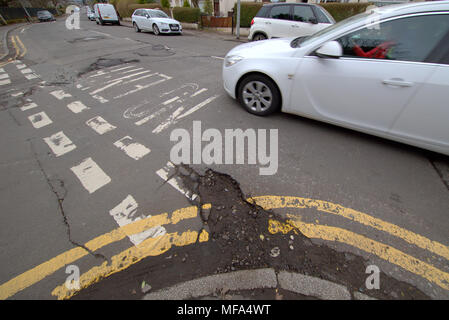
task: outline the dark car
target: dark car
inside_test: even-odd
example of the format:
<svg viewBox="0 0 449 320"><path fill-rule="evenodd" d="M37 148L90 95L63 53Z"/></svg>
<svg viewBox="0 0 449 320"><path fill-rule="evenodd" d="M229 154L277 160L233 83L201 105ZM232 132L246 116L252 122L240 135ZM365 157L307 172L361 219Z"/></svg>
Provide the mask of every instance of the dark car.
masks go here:
<svg viewBox="0 0 449 320"><path fill-rule="evenodd" d="M53 14L46 10L42 10L37 12L37 18L38 18L40 22L47 21L54 21L56 20L53 15Z"/></svg>

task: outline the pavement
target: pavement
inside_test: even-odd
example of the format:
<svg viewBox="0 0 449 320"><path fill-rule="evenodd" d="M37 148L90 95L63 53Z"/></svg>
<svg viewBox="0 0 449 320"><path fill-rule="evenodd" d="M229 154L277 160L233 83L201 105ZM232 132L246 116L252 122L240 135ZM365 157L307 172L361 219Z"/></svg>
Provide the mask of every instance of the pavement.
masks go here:
<svg viewBox="0 0 449 320"><path fill-rule="evenodd" d="M80 30L67 30L62 19L55 22L22 26L10 32L10 59L1 61L0 98L0 147L3 151L0 162L0 207L3 213L0 225L0 272L0 299L130 298L141 299L188 289L199 297L218 298L217 289L227 297L342 298L355 298L360 294L379 299L449 299L449 249L447 239L449 203L449 159L433 153L284 113L262 118L248 114L223 92L221 70L225 54L239 43L229 35L186 29L183 36L155 36L148 32L137 33L127 27L101 26L83 19ZM272 176L260 176L258 165L238 164L190 164L185 167L171 164L171 152L176 142L171 137L176 128L192 135L199 125L204 130L215 129L221 134L230 129L278 129L278 172ZM364 290L368 267L374 265L381 270L380 290ZM65 284L72 270L79 270L81 290L71 290ZM254 282L238 281L241 272ZM225 280L237 284L231 288L222 287Z"/></svg>

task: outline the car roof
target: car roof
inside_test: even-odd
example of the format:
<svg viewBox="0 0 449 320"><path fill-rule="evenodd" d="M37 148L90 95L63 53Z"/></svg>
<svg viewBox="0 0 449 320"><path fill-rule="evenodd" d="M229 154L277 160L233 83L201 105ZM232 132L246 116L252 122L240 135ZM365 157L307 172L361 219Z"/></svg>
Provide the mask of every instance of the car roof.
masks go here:
<svg viewBox="0 0 449 320"><path fill-rule="evenodd" d="M445 11L449 10L449 1L429 1L425 2L416 2L397 4L379 7L376 10L377 12L382 13L403 14L410 13L426 12L437 11Z"/></svg>

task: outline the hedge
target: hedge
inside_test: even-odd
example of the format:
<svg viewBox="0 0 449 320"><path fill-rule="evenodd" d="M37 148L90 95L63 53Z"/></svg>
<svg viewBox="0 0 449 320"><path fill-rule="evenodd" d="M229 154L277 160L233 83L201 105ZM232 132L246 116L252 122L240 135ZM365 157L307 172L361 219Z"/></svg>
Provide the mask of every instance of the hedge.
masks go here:
<svg viewBox="0 0 449 320"><path fill-rule="evenodd" d="M337 22L362 12L366 11L367 7L374 4L370 3L320 3L319 5L321 6L329 12Z"/></svg>
<svg viewBox="0 0 449 320"><path fill-rule="evenodd" d="M174 7L176 8L173 8L173 18L181 22L192 23L198 23L199 21L200 13L200 9L198 8L178 7Z"/></svg>
<svg viewBox="0 0 449 320"><path fill-rule="evenodd" d="M252 19L253 19L263 5L262 3L257 3L251 2L247 3L241 2L240 11L240 27L250 27ZM234 7L234 20L236 21L237 8L237 4L235 4Z"/></svg>
<svg viewBox="0 0 449 320"><path fill-rule="evenodd" d="M120 0L116 1L116 9L121 17L129 17L132 15L133 11L128 8L128 6L134 4L138 4L139 0Z"/></svg>

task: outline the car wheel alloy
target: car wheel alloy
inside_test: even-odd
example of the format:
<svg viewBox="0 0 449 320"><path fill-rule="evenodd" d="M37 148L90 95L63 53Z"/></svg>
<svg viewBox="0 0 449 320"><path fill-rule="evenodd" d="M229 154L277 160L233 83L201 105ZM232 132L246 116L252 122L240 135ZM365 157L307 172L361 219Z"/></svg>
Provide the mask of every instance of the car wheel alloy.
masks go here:
<svg viewBox="0 0 449 320"><path fill-rule="evenodd" d="M159 35L160 32L158 27L155 23L153 26L153 31L154 35Z"/></svg>
<svg viewBox="0 0 449 320"><path fill-rule="evenodd" d="M253 41L266 40L267 38L264 34L260 33L258 33L253 37Z"/></svg>
<svg viewBox="0 0 449 320"><path fill-rule="evenodd" d="M134 28L136 32L141 32L141 31L138 26L137 23L134 22Z"/></svg>
<svg viewBox="0 0 449 320"><path fill-rule="evenodd" d="M243 80L239 87L239 99L244 108L251 113L258 115L267 115L274 112L279 108L280 96L278 89L272 81L266 77L258 75L252 75Z"/></svg>

